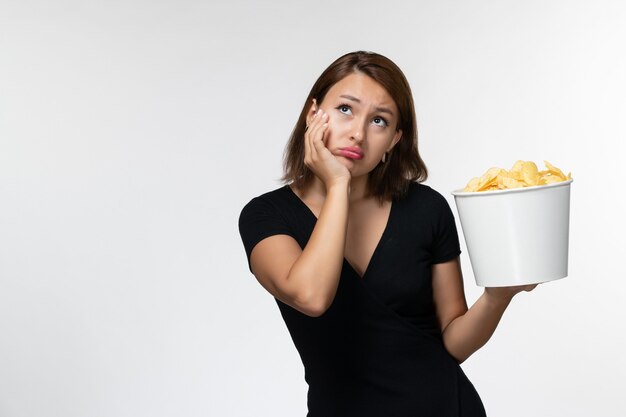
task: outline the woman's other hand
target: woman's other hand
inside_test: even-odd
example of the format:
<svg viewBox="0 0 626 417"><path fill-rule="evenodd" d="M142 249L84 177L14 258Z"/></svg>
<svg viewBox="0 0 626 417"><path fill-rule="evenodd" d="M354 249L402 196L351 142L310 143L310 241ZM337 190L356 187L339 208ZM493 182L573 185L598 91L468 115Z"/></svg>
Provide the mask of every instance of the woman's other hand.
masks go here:
<svg viewBox="0 0 626 417"><path fill-rule="evenodd" d="M491 299L495 301L499 301L508 302L517 294L524 291L529 292L533 290L538 284L532 284L528 285L513 286L501 287L485 287L485 294Z"/></svg>

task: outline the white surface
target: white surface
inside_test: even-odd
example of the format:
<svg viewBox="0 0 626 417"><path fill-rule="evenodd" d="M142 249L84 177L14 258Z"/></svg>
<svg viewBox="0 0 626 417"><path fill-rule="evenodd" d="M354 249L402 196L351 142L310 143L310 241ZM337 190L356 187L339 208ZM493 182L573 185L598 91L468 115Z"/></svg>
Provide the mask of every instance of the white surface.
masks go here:
<svg viewBox="0 0 626 417"><path fill-rule="evenodd" d="M462 365L483 398L490 416L625 416L626 404L621 400L626 370L624 323L624 237L626 232L623 157L626 153L626 53L626 4L621 1L392 1L302 2L117 0L108 2L4 0L0 3L0 417L224 416L304 416L307 393L300 361L274 302L249 273L237 229L238 212L250 198L278 186L283 149L309 88L322 70L339 55L357 49L375 50L390 57L406 72L416 100L421 150L430 170L429 184L453 201L450 192L490 165L510 166L516 159L547 160L573 174L569 277L516 297L489 343ZM483 290L475 285L464 246L462 257L468 302L473 302Z"/></svg>
<svg viewBox="0 0 626 417"><path fill-rule="evenodd" d="M570 193L572 179L564 182L541 186L480 192L453 192L455 202L476 284L483 287L499 287L543 283L566 277L568 272Z"/></svg>

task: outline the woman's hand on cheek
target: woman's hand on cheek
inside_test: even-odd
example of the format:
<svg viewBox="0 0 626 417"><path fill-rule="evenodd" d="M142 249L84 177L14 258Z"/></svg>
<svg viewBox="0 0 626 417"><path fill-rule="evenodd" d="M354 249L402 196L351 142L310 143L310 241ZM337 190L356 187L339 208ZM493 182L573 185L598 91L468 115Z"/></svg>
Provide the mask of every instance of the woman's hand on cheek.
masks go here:
<svg viewBox="0 0 626 417"><path fill-rule="evenodd" d="M311 120L304 135L305 147L305 154L304 161L307 167L312 170L315 175L322 180L327 188L338 182L346 181L349 182L351 178L350 171L342 164L338 160L325 146L325 142L329 132L329 116L323 110L319 109Z"/></svg>

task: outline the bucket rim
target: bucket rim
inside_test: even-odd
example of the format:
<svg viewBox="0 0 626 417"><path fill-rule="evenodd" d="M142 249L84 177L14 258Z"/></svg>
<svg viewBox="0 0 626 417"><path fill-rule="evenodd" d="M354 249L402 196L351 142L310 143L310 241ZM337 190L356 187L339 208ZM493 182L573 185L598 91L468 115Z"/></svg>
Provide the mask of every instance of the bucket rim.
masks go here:
<svg viewBox="0 0 626 417"><path fill-rule="evenodd" d="M452 195L462 197L475 197L498 194L516 193L533 191L534 190L551 188L569 186L573 181L573 179L568 179L568 180L545 185L541 185L525 187L509 189L498 190L465 192L461 189L453 190L451 193Z"/></svg>

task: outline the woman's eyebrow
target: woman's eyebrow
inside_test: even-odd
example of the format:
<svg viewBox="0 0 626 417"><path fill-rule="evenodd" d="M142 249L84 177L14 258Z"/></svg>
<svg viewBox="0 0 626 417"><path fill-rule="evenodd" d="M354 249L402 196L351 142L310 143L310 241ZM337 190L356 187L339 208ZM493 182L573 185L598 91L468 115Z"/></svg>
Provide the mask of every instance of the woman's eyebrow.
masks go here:
<svg viewBox="0 0 626 417"><path fill-rule="evenodd" d="M376 107L375 110L382 113L387 113L393 116L393 112L389 108L385 107ZM353 101L357 103L361 103L361 100L353 96L344 94L345 95L340 95L341 98L344 98Z"/></svg>

